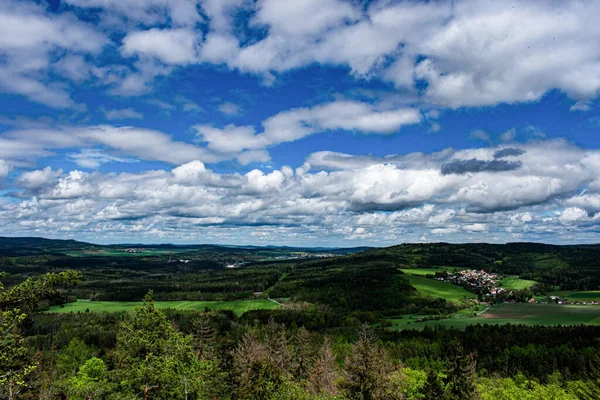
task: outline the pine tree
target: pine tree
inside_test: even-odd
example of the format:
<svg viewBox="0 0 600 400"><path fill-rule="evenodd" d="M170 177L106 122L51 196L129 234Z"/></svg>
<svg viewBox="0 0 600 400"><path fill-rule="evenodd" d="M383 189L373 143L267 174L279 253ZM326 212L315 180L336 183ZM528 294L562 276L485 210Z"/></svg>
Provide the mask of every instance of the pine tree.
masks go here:
<svg viewBox="0 0 600 400"><path fill-rule="evenodd" d="M215 335L215 330L209 313L199 313L197 318L192 321L192 330L196 347L200 358L210 359L214 356L213 351L213 343Z"/></svg>
<svg viewBox="0 0 600 400"><path fill-rule="evenodd" d="M444 385L436 371L430 371L427 375L427 380L424 387L422 391L426 399L442 399L446 397L446 391Z"/></svg>
<svg viewBox="0 0 600 400"><path fill-rule="evenodd" d="M193 349L191 336L185 336L175 330L162 311L155 309L151 291L144 299L144 304L136 308L136 313L132 321L123 323L117 337L117 343L115 352L116 370L117 379L121 384L122 389L130 393L141 393L145 400L150 398L169 399L187 399L204 389L207 377L214 375L215 371L214 365L208 361L199 361Z"/></svg>
<svg viewBox="0 0 600 400"><path fill-rule="evenodd" d="M265 344L270 353L270 357L275 365L282 371L287 372L290 370L291 362L292 357L288 348L288 341L287 339L285 325L275 322L273 317L270 318L265 328Z"/></svg>
<svg viewBox="0 0 600 400"><path fill-rule="evenodd" d="M336 373L335 368L335 358L332 351L330 340L325 337L319 356L314 362L313 367L307 381L307 385L310 392L315 395L325 393L332 396L336 395L337 390L335 382Z"/></svg>
<svg viewBox="0 0 600 400"><path fill-rule="evenodd" d="M294 364L294 377L299 380L302 380L306 378L310 369L311 359L311 340L310 333L302 326L296 333L294 337L294 353L295 357Z"/></svg>
<svg viewBox="0 0 600 400"><path fill-rule="evenodd" d="M353 345L350 356L346 359L345 366L345 378L343 385L348 397L352 399L363 400L382 400L386 399L386 393L390 388L390 383L388 379L388 375L393 369L387 360L386 355L382 348L376 342L376 338L374 333L368 324L363 324L359 330L357 342Z"/></svg>
<svg viewBox="0 0 600 400"><path fill-rule="evenodd" d="M233 353L233 360L237 383L237 393L239 398L244 399L269 399L281 386L285 381L283 372L275 363L272 356L272 350L265 344L260 341L251 330L243 336Z"/></svg>
<svg viewBox="0 0 600 400"><path fill-rule="evenodd" d="M478 398L476 379L476 364L474 354L464 354L464 350L460 342L454 341L450 346L451 363L447 378L449 389L449 394L453 400L470 400Z"/></svg>

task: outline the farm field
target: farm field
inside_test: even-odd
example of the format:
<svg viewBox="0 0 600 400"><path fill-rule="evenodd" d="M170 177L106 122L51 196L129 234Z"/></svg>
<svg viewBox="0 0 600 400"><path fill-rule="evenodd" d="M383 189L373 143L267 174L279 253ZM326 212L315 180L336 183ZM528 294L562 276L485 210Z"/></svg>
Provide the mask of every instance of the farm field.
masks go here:
<svg viewBox="0 0 600 400"><path fill-rule="evenodd" d="M454 318L419 322L418 319L423 317L413 315L406 318L390 319L393 325L390 329L396 330L411 329L422 329L426 326L433 327L437 325L442 326L463 329L470 325L481 324L490 324L497 325L508 324L541 325L578 325L582 324L593 325L600 325L600 306L582 305L529 304L525 303L514 304L504 303L492 307L484 313L474 317L462 316L458 315Z"/></svg>
<svg viewBox="0 0 600 400"><path fill-rule="evenodd" d="M593 291L561 291L553 292L549 293L549 296L558 296L562 298L565 298L569 300L578 301L600 301L600 290Z"/></svg>
<svg viewBox="0 0 600 400"><path fill-rule="evenodd" d="M538 283L537 281L531 280L522 279L514 277L506 277L499 281L498 286L502 287L506 289L521 290L530 288L534 285Z"/></svg>
<svg viewBox="0 0 600 400"><path fill-rule="evenodd" d="M421 295L433 297L443 298L449 301L458 301L467 298L476 298L475 294L468 291L459 286L448 283L426 278L424 276L414 275L410 273L405 273L411 285L416 288Z"/></svg>
<svg viewBox="0 0 600 400"><path fill-rule="evenodd" d="M213 301L156 301L155 306L160 309L199 310L203 310L206 308L213 310L231 310L240 315L250 310L261 309L275 309L280 306L270 300L262 299L260 300ZM53 313L84 312L87 310L90 312L107 312L130 311L135 311L135 307L141 305L142 302L93 301L86 300L78 300L75 302L66 304L62 307L58 306L52 307L46 312Z"/></svg>

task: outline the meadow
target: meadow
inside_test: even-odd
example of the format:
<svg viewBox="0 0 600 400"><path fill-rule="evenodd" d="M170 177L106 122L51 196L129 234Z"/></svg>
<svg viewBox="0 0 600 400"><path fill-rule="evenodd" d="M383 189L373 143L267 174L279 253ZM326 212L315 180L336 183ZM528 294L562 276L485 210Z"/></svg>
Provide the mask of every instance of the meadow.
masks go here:
<svg viewBox="0 0 600 400"><path fill-rule="evenodd" d="M163 309L194 310L229 310L234 311L237 315L241 315L247 311L252 310L266 309L269 310L281 307L273 301L263 299L257 300L217 301L155 301L156 308ZM62 306L51 307L47 312L52 313L87 312L106 312L129 311L135 311L136 306L142 305L142 302L99 301L98 301L78 300L75 302L67 303Z"/></svg>
<svg viewBox="0 0 600 400"><path fill-rule="evenodd" d="M459 301L466 298L470 299L478 297L475 294L470 292L459 286L444 282L438 281L434 279L426 278L418 272L414 275L411 269L402 269L409 281L410 285L416 288L420 295L446 299L448 301Z"/></svg>
<svg viewBox="0 0 600 400"><path fill-rule="evenodd" d="M533 280L528 280L515 277L506 277L498 282L498 286L502 287L506 289L518 290L522 290L531 288L534 285L539 283Z"/></svg>
<svg viewBox="0 0 600 400"><path fill-rule="evenodd" d="M439 320L419 321L423 316L412 315L389 320L393 325L389 328L394 330L413 329L422 329L427 326L432 327L436 326L453 327L459 329L465 329L468 325L485 324L500 325L504 324L541 325L549 326L556 325L600 325L600 306L584 305L529 304L525 303L502 303L492 307L483 313L476 316L457 315L452 318Z"/></svg>
<svg viewBox="0 0 600 400"><path fill-rule="evenodd" d="M600 301L600 290L592 290L588 291L561 291L553 292L549 293L549 296L559 296L559 297L574 301Z"/></svg>

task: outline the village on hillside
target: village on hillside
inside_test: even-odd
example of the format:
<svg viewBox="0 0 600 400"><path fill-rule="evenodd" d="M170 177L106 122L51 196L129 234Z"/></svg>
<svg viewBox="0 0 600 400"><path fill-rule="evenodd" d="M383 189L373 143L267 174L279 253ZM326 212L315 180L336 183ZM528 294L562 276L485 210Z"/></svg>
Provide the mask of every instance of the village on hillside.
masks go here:
<svg viewBox="0 0 600 400"><path fill-rule="evenodd" d="M461 271L451 272L436 272L435 277L436 280L461 286L470 291L478 295L480 301L487 303L512 302L549 303L576 305L598 305L598 301L575 301L562 298L559 296L548 296L548 301L540 301L535 299L530 290L509 290L498 285L503 277L497 274L487 272L483 270L466 269Z"/></svg>

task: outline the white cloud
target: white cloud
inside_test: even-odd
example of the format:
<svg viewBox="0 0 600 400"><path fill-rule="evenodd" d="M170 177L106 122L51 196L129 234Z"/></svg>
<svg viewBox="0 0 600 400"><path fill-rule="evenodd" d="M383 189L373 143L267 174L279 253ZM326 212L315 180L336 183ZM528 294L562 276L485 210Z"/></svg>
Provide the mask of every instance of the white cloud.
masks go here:
<svg viewBox="0 0 600 400"><path fill-rule="evenodd" d="M561 141L542 141L524 145L525 154L510 157L521 159L522 167L512 171L481 172L464 175L442 175L441 164L451 159L492 159L498 147L395 156L394 163L365 165L350 164L353 168L326 172L305 165L295 170L287 166L267 173L257 169L244 174L219 174L199 161L191 161L170 170L157 170L135 173L106 174L71 171L65 174L49 168L22 174L16 180L25 190L17 201L0 206L0 232L10 230L14 233L40 232L53 235L65 228L80 235L114 235L119 238L132 232L138 237L160 236L196 240L202 238L232 243L256 233L278 241L332 241L359 240L363 243L388 244L403 241L418 241L421 236L430 234L448 241L466 241L476 233L478 240L555 240L567 229L578 228L577 241L596 241L597 218L578 203L594 207L594 198L600 198L600 187L593 186L600 169L600 156L597 150L585 150ZM587 193L573 196L574 189L587 187ZM66 142L67 138L54 137L55 142Z"/></svg>
<svg viewBox="0 0 600 400"><path fill-rule="evenodd" d="M124 109L118 109L110 110L102 109L102 113L103 112L107 120L133 119L142 119L143 115L136 111L131 108L126 108Z"/></svg>
<svg viewBox="0 0 600 400"><path fill-rule="evenodd" d="M583 221L588 219L588 215L586 211L580 208L575 207L571 207L564 210L560 213L559 219L561 223L568 224L579 221Z"/></svg>
<svg viewBox="0 0 600 400"><path fill-rule="evenodd" d="M391 110L379 110L375 106L365 103L350 101L336 101L309 108L299 108L281 112L263 121L263 132L256 134L253 127L229 125L222 129L204 125L196 126L199 141L207 143L208 148L220 151L239 152L245 149L261 149L278 144L297 140L315 133L333 130L354 130L365 133L390 134L399 130L402 126L419 123L422 119L419 110L411 108L403 108Z"/></svg>
<svg viewBox="0 0 600 400"><path fill-rule="evenodd" d="M78 153L67 154L67 157L73 161L77 165L82 168L92 169L96 169L101 165L107 163L115 162L124 163L133 163L138 162L138 160L129 158L118 157L111 155L105 153L101 151L93 149L83 149Z"/></svg>
<svg viewBox="0 0 600 400"><path fill-rule="evenodd" d="M515 139L516 135L516 129L514 128L512 128L503 133L499 136L500 141L505 143L509 143L513 141Z"/></svg>
<svg viewBox="0 0 600 400"><path fill-rule="evenodd" d="M135 55L147 57L154 57L168 64L186 64L194 62L197 58L196 49L198 37L194 31L185 28L173 29L161 29L153 28L148 30L142 31L130 32L123 40L122 51L124 55Z"/></svg>
<svg viewBox="0 0 600 400"><path fill-rule="evenodd" d="M242 111L241 107L234 103L228 102L224 102L218 106L219 111L224 114L228 116L234 116L239 115Z"/></svg>
<svg viewBox="0 0 600 400"><path fill-rule="evenodd" d="M586 112L590 110L592 106L592 102L590 101L586 101L582 100L577 102L572 106L571 105L570 109L571 112L576 111L581 111Z"/></svg>
<svg viewBox="0 0 600 400"><path fill-rule="evenodd" d="M174 25L182 26L191 25L201 21L202 19L197 10L198 0L137 0L133 1L111 0L66 0L66 3L78 7L95 9L99 8L103 9L104 22L108 25L122 24L124 19L134 23L153 24L165 23L170 19Z"/></svg>
<svg viewBox="0 0 600 400"><path fill-rule="evenodd" d="M0 179L5 178L7 177L9 173L12 169L12 166L5 160L0 159Z"/></svg>
<svg viewBox="0 0 600 400"><path fill-rule="evenodd" d="M71 13L63 13L57 16L48 16L43 8L32 3L16 2L9 1L0 3L0 57L3 61L0 65L0 91L22 95L33 101L57 108L80 108L62 86L45 82L41 75L49 69L51 53L55 51L90 53L98 53L107 42L106 38L89 25L79 21Z"/></svg>
<svg viewBox="0 0 600 400"><path fill-rule="evenodd" d="M41 170L36 170L20 174L16 180L16 184L21 187L30 190L36 190L51 184L63 173L63 169L54 170L50 167L47 167Z"/></svg>
<svg viewBox="0 0 600 400"><path fill-rule="evenodd" d="M132 127L115 127L107 125L86 127L76 127L60 129L42 129L14 130L5 132L0 135L0 157L14 160L24 163L32 163L38 158L53 155L52 150L59 149L81 149L103 146L139 159L146 160L162 161L174 164L179 164L195 160L203 160L209 162L214 162L221 159L204 148L187 143L173 140L171 136L158 131ZM91 157L89 152L88 157L82 156L72 156L77 160L84 160L92 158L101 159L97 157Z"/></svg>

